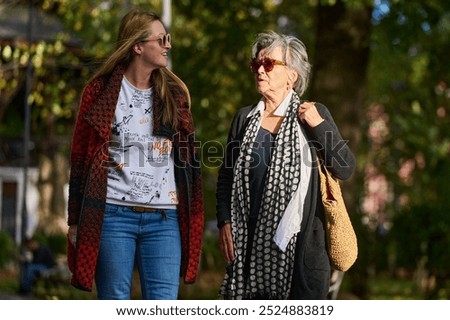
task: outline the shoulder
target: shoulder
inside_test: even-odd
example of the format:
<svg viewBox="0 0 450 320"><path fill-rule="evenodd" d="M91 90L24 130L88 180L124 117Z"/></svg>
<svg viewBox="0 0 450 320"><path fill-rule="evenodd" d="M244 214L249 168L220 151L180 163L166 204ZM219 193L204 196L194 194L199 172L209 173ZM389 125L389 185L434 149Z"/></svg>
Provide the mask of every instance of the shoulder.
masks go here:
<svg viewBox="0 0 450 320"><path fill-rule="evenodd" d="M98 77L91 80L90 80L84 88L83 93L83 98L91 99L96 97L101 93L104 88L106 80L105 77Z"/></svg>
<svg viewBox="0 0 450 320"><path fill-rule="evenodd" d="M118 65L113 68L113 70L107 73L95 76L88 82L84 89L83 97L92 98L97 98L104 90L108 95L108 92L113 90L115 91L120 90L120 86L123 79L123 75L125 71L125 65Z"/></svg>
<svg viewBox="0 0 450 320"><path fill-rule="evenodd" d="M233 123L242 124L244 123L247 118L247 117L252 110L256 107L256 104L252 105L240 108L236 113L233 120Z"/></svg>
<svg viewBox="0 0 450 320"><path fill-rule="evenodd" d="M254 104L252 105L246 106L239 109L236 113L236 117L240 116L240 117L244 116L245 118L250 112L250 111L256 107L256 104Z"/></svg>
<svg viewBox="0 0 450 320"><path fill-rule="evenodd" d="M332 116L328 108L323 104L319 102L316 102L315 105L318 112L323 118L327 120L331 120L334 121Z"/></svg>
<svg viewBox="0 0 450 320"><path fill-rule="evenodd" d="M323 104L319 102L316 102L315 105L317 109L320 114L329 114L329 111L327 107Z"/></svg>
<svg viewBox="0 0 450 320"><path fill-rule="evenodd" d="M182 87L177 84L170 86L170 93L176 102L178 108L183 110L184 111L190 111L189 99L188 98L186 93L183 89Z"/></svg>
<svg viewBox="0 0 450 320"><path fill-rule="evenodd" d="M246 125L248 118L249 120L248 116L252 109L256 107L256 103L255 105L252 105L241 108L237 111L232 121L230 131L231 137L232 139L236 139L240 137L242 132Z"/></svg>

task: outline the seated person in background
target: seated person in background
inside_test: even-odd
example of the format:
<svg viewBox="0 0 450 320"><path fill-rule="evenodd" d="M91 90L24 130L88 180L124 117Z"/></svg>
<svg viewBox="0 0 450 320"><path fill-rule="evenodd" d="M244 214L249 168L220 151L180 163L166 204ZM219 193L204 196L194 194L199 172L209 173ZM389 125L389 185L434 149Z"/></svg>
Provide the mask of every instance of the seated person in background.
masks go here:
<svg viewBox="0 0 450 320"><path fill-rule="evenodd" d="M57 265L54 256L48 247L39 243L39 242L34 239L26 239L24 242L25 249L28 250L31 255L27 257L28 256L21 256L20 260L21 264L20 277L20 286L19 293L24 295L31 293L32 286L37 277L44 271L52 268Z"/></svg>

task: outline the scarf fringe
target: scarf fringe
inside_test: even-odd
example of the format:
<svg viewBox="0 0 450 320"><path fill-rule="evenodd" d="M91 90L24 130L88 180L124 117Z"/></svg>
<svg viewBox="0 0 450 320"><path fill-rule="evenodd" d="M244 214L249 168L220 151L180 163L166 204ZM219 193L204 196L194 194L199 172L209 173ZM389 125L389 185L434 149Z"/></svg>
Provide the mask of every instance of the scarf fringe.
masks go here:
<svg viewBox="0 0 450 320"><path fill-rule="evenodd" d="M220 293L224 299L225 300L287 300L289 297L289 293L283 292L272 292L274 291L268 292L261 291L254 293L247 293L241 296L237 296L236 292L232 292L228 291L227 293L223 293L223 292Z"/></svg>

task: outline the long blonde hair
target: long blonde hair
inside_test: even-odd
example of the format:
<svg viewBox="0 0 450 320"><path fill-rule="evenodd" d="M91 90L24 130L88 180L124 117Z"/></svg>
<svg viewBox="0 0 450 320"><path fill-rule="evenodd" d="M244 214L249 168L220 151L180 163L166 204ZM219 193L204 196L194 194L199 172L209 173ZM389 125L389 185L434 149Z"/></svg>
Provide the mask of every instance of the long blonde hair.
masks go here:
<svg viewBox="0 0 450 320"><path fill-rule="evenodd" d="M122 18L119 30L116 48L99 69L97 70L92 78L97 78L102 76L111 74L114 69L117 65L128 65L133 57L132 49L135 44L146 39L150 35L149 30L150 26L154 21L158 21L162 22L160 17L156 13L141 11L137 9L133 9ZM161 117L162 123L169 125L176 130L178 123L178 103L176 95L184 94L188 107L191 103L189 91L184 82L170 70L164 67L153 71L151 80L153 84L155 92L161 99L164 106Z"/></svg>

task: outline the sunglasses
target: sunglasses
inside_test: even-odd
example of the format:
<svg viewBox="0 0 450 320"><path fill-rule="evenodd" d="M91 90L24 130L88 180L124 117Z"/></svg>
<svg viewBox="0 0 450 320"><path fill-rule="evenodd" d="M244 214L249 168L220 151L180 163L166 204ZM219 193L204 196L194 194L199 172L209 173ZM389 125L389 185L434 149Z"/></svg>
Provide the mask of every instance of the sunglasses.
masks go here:
<svg viewBox="0 0 450 320"><path fill-rule="evenodd" d="M171 44L171 36L168 32L167 34L160 36L156 38L151 39L143 40L140 42L158 41L160 46L166 46L170 44Z"/></svg>
<svg viewBox="0 0 450 320"><path fill-rule="evenodd" d="M264 58L260 60L256 59L252 59L250 63L250 68L252 72L256 74L262 65L266 73L272 71L275 65L280 65L284 66L287 65L283 62L278 60L265 57L266 58Z"/></svg>

